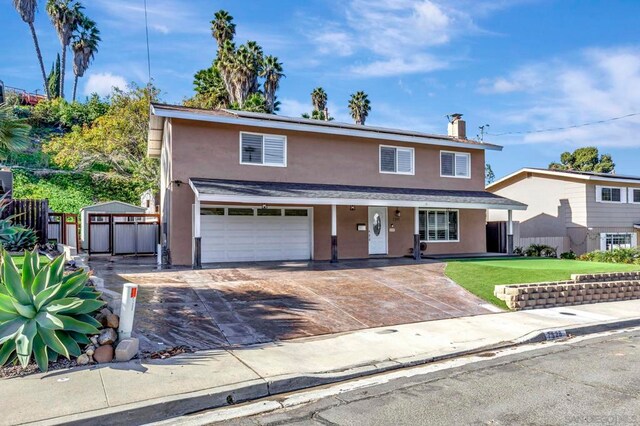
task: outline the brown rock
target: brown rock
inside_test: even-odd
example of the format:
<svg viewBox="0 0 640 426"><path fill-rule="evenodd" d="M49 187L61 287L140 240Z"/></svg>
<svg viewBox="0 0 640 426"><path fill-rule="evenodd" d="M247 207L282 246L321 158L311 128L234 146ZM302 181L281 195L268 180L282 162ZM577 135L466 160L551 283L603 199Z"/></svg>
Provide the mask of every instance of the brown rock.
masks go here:
<svg viewBox="0 0 640 426"><path fill-rule="evenodd" d="M96 362L101 363L108 363L112 361L114 356L114 350L112 345L104 345L96 349L93 358Z"/></svg>
<svg viewBox="0 0 640 426"><path fill-rule="evenodd" d="M89 363L90 361L90 357L86 354L82 354L76 358L78 359L76 360L78 365L85 365Z"/></svg>
<svg viewBox="0 0 640 426"><path fill-rule="evenodd" d="M111 328L106 328L102 330L101 330L100 334L98 338L98 343L101 345L109 345L114 343L117 339L117 335L115 331Z"/></svg>
<svg viewBox="0 0 640 426"><path fill-rule="evenodd" d="M106 326L115 329L117 329L119 325L119 318L116 314L111 314L106 317Z"/></svg>

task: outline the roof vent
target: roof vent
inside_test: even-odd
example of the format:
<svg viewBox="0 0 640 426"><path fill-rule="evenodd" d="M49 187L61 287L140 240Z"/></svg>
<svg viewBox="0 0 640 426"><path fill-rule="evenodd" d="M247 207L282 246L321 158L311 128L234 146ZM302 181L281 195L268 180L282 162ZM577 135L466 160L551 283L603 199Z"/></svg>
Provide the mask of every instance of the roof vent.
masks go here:
<svg viewBox="0 0 640 426"><path fill-rule="evenodd" d="M448 136L453 137L459 139L466 139L466 124L464 120L461 119L463 114L457 113L453 113L448 116L449 120L448 129Z"/></svg>

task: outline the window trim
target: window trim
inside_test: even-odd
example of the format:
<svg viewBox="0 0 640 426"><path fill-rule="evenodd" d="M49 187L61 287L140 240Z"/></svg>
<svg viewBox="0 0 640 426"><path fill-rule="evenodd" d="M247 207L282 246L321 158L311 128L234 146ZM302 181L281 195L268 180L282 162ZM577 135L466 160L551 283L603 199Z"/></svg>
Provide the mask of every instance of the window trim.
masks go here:
<svg viewBox="0 0 640 426"><path fill-rule="evenodd" d="M610 186L606 186L596 185L595 201L598 203L615 204L623 204L627 203L627 196L628 190L624 187ZM611 201L602 199L602 189L620 189L620 201Z"/></svg>
<svg viewBox="0 0 640 426"><path fill-rule="evenodd" d="M286 135L282 135L262 133L255 132L239 131L239 164L244 165L258 166L267 167L276 167L285 168L287 167L288 147L288 141ZM258 135L262 137L262 163L250 163L242 161L242 134L254 135ZM268 137L278 137L284 139L283 148L283 164L266 164L264 161L264 157L265 153L264 146L265 141L264 140L265 136Z"/></svg>
<svg viewBox="0 0 640 426"><path fill-rule="evenodd" d="M601 232L600 235L600 251L610 251L607 248L607 240L606 242L608 236L617 236L621 235L630 236L630 240L629 245L632 248L638 248L637 233L633 232Z"/></svg>
<svg viewBox="0 0 640 426"><path fill-rule="evenodd" d="M412 176L415 175L415 148L411 147L389 145L379 144L379 173L383 174L402 175L408 175ZM392 148L396 150L395 161L396 172L386 171L382 171L382 148ZM407 150L411 152L411 172L398 172L398 157L397 153L398 149Z"/></svg>
<svg viewBox="0 0 640 426"><path fill-rule="evenodd" d="M425 229L426 240L420 240L421 244L423 242L428 244L433 243L460 243L460 210L458 209L429 208L419 208L419 212L423 211L427 213L427 221L425 224L426 228ZM456 212L458 220L457 221L457 240L428 240L428 211L442 212L446 212L447 213L452 212Z"/></svg>
<svg viewBox="0 0 640 426"><path fill-rule="evenodd" d="M633 204L640 204L640 202L635 202L634 199L634 191L636 191L640 192L640 188L634 187L630 187L628 188L628 192L627 199L628 203Z"/></svg>
<svg viewBox="0 0 640 426"><path fill-rule="evenodd" d="M453 151L441 150L439 158L440 161L439 166L439 171L440 177L447 178L467 179L471 179L471 153L465 152ZM442 175L442 153L449 153L454 154L454 160L453 169L454 175ZM468 158L467 166L468 164L467 170L468 176L460 176L456 174L456 156L463 155Z"/></svg>

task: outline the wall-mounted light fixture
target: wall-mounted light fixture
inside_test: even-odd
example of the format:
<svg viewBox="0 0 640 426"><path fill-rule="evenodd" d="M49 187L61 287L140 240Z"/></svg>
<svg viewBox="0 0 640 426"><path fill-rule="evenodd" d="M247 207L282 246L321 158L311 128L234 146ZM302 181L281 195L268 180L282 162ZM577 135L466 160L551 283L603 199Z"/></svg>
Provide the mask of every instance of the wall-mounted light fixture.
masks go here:
<svg viewBox="0 0 640 426"><path fill-rule="evenodd" d="M262 207L263 210L268 208L267 204L263 204Z"/></svg>
<svg viewBox="0 0 640 426"><path fill-rule="evenodd" d="M179 180L173 180L172 183L176 184L179 188L184 182L180 180Z"/></svg>
<svg viewBox="0 0 640 426"><path fill-rule="evenodd" d="M350 211L355 211L356 207L353 205L350 206Z"/></svg>
<svg viewBox="0 0 640 426"><path fill-rule="evenodd" d="M395 216L398 220L401 216L401 212L398 207L395 212Z"/></svg>

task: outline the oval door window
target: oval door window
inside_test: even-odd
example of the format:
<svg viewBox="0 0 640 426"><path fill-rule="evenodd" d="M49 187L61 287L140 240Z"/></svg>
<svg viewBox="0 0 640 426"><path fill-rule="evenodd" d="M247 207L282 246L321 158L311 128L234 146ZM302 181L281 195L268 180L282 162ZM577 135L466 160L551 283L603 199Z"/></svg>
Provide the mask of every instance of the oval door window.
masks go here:
<svg viewBox="0 0 640 426"><path fill-rule="evenodd" d="M377 213L375 213L373 217L373 229L375 236L379 236L381 231L381 216Z"/></svg>

